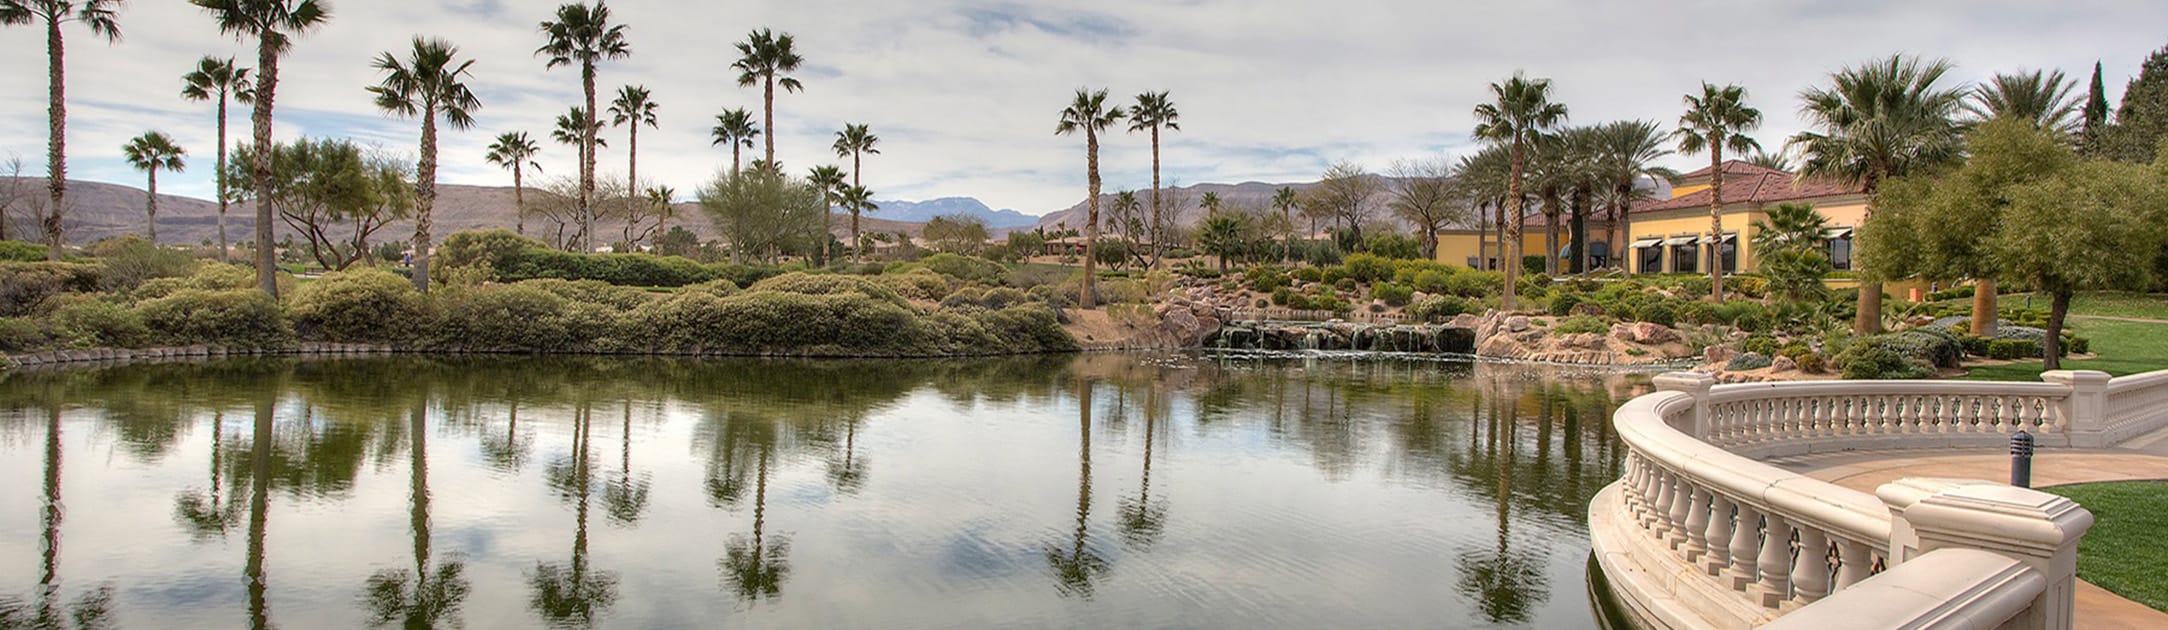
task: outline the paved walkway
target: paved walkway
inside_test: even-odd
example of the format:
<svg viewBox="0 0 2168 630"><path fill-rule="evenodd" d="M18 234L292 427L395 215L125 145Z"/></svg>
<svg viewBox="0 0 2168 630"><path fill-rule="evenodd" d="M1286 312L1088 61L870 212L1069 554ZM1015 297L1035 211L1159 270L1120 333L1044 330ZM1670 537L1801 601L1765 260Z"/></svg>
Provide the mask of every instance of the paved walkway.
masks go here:
<svg viewBox="0 0 2168 630"><path fill-rule="evenodd" d="M1968 478L2007 482L2009 474L2009 456L2006 448L1942 450L1929 457L1909 452L1857 452L1771 459L1768 463L1870 494L1880 485L1906 477ZM2043 448L2034 461L2033 482L2035 487L2122 480L2168 480L2168 429L2126 442L2123 448L2058 451ZM2076 595L2076 626L2081 628L2157 630L2168 627L2168 614L2124 598L2081 580Z"/></svg>

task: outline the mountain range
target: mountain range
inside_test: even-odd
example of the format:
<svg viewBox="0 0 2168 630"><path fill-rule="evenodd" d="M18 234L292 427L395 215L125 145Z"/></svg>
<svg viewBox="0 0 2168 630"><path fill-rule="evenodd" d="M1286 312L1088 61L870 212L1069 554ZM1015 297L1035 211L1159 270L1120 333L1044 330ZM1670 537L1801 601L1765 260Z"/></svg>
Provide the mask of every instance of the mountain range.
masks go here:
<svg viewBox="0 0 2168 630"><path fill-rule="evenodd" d="M901 201L877 201L879 209L870 214L886 220L916 223L924 223L936 217L965 216L979 219L990 229L1030 227L1038 224L1040 217L1030 215L1011 209L994 210L976 198L968 197L948 197L919 202Z"/></svg>

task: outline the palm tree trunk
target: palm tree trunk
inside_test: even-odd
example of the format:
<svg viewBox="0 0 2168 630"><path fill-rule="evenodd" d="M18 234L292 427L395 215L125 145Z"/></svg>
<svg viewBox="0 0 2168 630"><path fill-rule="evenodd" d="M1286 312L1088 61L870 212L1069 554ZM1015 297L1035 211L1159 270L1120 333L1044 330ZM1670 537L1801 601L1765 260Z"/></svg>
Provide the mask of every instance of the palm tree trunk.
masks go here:
<svg viewBox="0 0 2168 630"><path fill-rule="evenodd" d="M862 259L864 254L863 240L860 231L860 204L854 201L849 208L851 215L850 231L851 236L850 250L853 254L853 261ZM852 172L852 182L854 189L862 188L860 173L862 166L862 153L854 148L852 152L853 165Z"/></svg>
<svg viewBox="0 0 2168 630"><path fill-rule="evenodd" d="M523 181L522 164L515 160L513 166L515 181L516 234L524 235L524 220L526 215L523 196Z"/></svg>
<svg viewBox="0 0 2168 630"><path fill-rule="evenodd" d="M741 171L741 151L740 140L734 139L732 142L733 159L731 172L734 176Z"/></svg>
<svg viewBox="0 0 2168 630"><path fill-rule="evenodd" d="M1972 335L1990 336L1995 332L1997 316L1997 283L1993 277L1981 277L1974 280L1975 295L1973 301L1973 312L1970 324Z"/></svg>
<svg viewBox="0 0 2168 630"><path fill-rule="evenodd" d="M148 170L148 190L146 207L147 213L147 236L154 247L158 242L156 226L157 200L157 167L154 163Z"/></svg>
<svg viewBox="0 0 2168 630"><path fill-rule="evenodd" d="M1709 141L1712 164L1711 181L1711 230L1708 237L1707 256L1712 287L1712 298L1720 303L1724 298L1721 250L1722 244L1722 196L1723 172L1721 161L1723 136L1719 134L1712 134Z"/></svg>
<svg viewBox="0 0 2168 630"><path fill-rule="evenodd" d="M1512 217L1510 223L1501 218L1510 254L1504 261L1504 283L1502 297L1502 308L1506 311L1517 310L1517 290L1522 244L1520 219L1525 210L1526 199L1522 195L1522 181L1525 165L1524 149L1521 142L1516 138L1513 148L1508 194Z"/></svg>
<svg viewBox="0 0 2168 630"><path fill-rule="evenodd" d="M1871 334L1881 331L1882 296L1882 284L1879 280L1863 279L1860 284L1857 300L1854 330L1855 334ZM1862 189L1867 199L1861 223L1871 221L1877 206L1877 189L1880 178L1875 172L1869 172L1864 179Z"/></svg>
<svg viewBox="0 0 2168 630"><path fill-rule="evenodd" d="M1559 225L1561 213L1557 211L1556 196L1547 196L1545 200L1545 210L1544 215L1546 219L1545 231L1546 249L1544 253L1546 262L1546 274L1557 275L1562 270L1560 258L1558 253L1561 245Z"/></svg>
<svg viewBox="0 0 2168 630"><path fill-rule="evenodd" d="M1095 263L1094 259L1099 221L1099 200L1101 183L1098 166L1098 144L1095 131L1086 120L1088 181L1087 218L1084 234L1085 240L1083 267L1084 275L1079 298L1081 309L1090 310L1096 307L1095 284Z"/></svg>
<svg viewBox="0 0 2168 630"><path fill-rule="evenodd" d="M632 120L629 130L628 143L628 187L626 193L636 202L644 199L637 176L637 130L640 123L637 114ZM628 211L626 219L625 239L630 250L637 251L637 243L633 242L633 228L640 221L636 214Z"/></svg>
<svg viewBox="0 0 2168 630"><path fill-rule="evenodd" d="M49 248L48 260L61 261L64 244L63 217L66 187L65 140L66 117L64 75L64 46L58 16L47 16L47 46L49 65L49 143L48 147L49 171L48 183L50 207L44 219Z"/></svg>
<svg viewBox="0 0 2168 630"><path fill-rule="evenodd" d="M1156 269L1160 266L1162 247L1162 236L1161 182L1160 127L1156 124L1151 127L1152 157L1152 221L1151 225L1152 253L1150 267Z"/></svg>
<svg viewBox="0 0 2168 630"><path fill-rule="evenodd" d="M256 190L255 259L258 288L274 298L278 296L276 277L276 250L273 240L273 199L263 192L271 189L272 117L277 83L279 39L277 34L267 30L259 38L259 72L254 97L255 109L252 120L254 147L251 169Z"/></svg>
<svg viewBox="0 0 2168 630"><path fill-rule="evenodd" d="M228 154L227 139L227 102L225 88L221 87L219 96L217 132L219 145L216 156L216 184L219 206L217 221L217 227L219 242L219 262L229 262L228 236L226 229L226 216L229 204L229 198L226 163Z"/></svg>
<svg viewBox="0 0 2168 630"><path fill-rule="evenodd" d="M777 165L775 158L774 140L776 133L773 122L773 106L774 78L772 72L764 73L764 123L765 158L769 168L780 174L781 170Z"/></svg>
<svg viewBox="0 0 2168 630"><path fill-rule="evenodd" d="M582 126L581 193L579 202L580 218L582 222L581 237L583 253L593 251L594 227L593 196L595 187L596 145L595 122L599 121L596 102L595 79L596 74L592 61L583 62L583 86L586 106L585 113L586 120L579 122Z"/></svg>
<svg viewBox="0 0 2168 630"><path fill-rule="evenodd" d="M436 194L437 150L437 136L435 118L437 108L433 102L424 105L421 139L421 154L417 174L417 191L415 229L412 241L414 262L411 277L417 291L426 294L429 287L428 276L434 201Z"/></svg>

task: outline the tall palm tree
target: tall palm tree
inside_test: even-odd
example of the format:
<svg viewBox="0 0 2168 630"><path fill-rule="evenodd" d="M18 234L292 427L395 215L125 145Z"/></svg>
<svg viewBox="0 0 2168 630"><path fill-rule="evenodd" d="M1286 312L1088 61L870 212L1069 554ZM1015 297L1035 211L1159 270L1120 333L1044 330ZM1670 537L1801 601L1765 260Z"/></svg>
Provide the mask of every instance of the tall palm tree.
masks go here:
<svg viewBox="0 0 2168 630"><path fill-rule="evenodd" d="M1520 223L1525 212L1526 200L1522 194L1529 149L1539 137L1565 123L1568 113L1565 105L1551 102L1549 79L1528 79L1518 73L1508 80L1489 85L1496 102L1479 104L1473 111L1477 124L1474 130L1474 137L1511 149L1507 199L1512 217L1505 229L1511 253L1506 257L1503 308L1509 311L1517 309L1517 284L1522 244Z"/></svg>
<svg viewBox="0 0 2168 630"><path fill-rule="evenodd" d="M654 233L659 236L667 232L668 228L667 221L674 217L676 213L674 202L676 195L675 188L668 186L659 186L646 189L645 194L648 202L655 210L658 221Z"/></svg>
<svg viewBox="0 0 2168 630"><path fill-rule="evenodd" d="M469 76L474 60L459 61L457 47L442 39L426 39L417 37L412 42L408 58L403 62L390 52L381 53L372 66L386 74L378 85L367 89L375 95L378 108L402 117L421 117L420 156L417 170L415 228L412 241L413 269L411 276L418 291L427 293L433 209L436 192L438 138L437 121L440 116L453 131L471 128L474 122L472 113L481 107L480 101L461 80Z"/></svg>
<svg viewBox="0 0 2168 630"><path fill-rule="evenodd" d="M1084 276L1079 303L1082 308L1089 310L1096 307L1094 255L1099 228L1099 202L1101 183L1098 165L1098 134L1123 119L1127 113L1122 106L1106 106L1107 90L1090 91L1080 87L1069 106L1061 111L1055 135L1067 135L1082 131L1086 136L1088 185L1087 216L1085 229Z"/></svg>
<svg viewBox="0 0 2168 630"><path fill-rule="evenodd" d="M501 133L489 147L485 159L490 163L513 171L515 186L516 233L524 235L525 208L523 194L523 172L528 166L540 171L542 167L532 158L539 153L540 148L525 131Z"/></svg>
<svg viewBox="0 0 2168 630"><path fill-rule="evenodd" d="M2082 120L2078 117L2080 102L2071 94L2078 84L2068 80L2061 70L2047 71L2033 70L1998 75L1974 89L1963 106L1964 111L1980 121L2008 118L2026 121L2037 128L2054 132L2066 137L2075 138Z"/></svg>
<svg viewBox="0 0 2168 630"><path fill-rule="evenodd" d="M862 188L861 176L862 170L862 154L880 154L878 149L879 137L871 132L868 125L846 123L845 129L837 133L837 138L832 146L838 157L847 157L852 160L851 183L852 188ZM860 243L860 229L859 222L861 208L853 204L845 203L845 207L851 214L851 239L854 256L862 255Z"/></svg>
<svg viewBox="0 0 2168 630"><path fill-rule="evenodd" d="M1295 191L1290 187L1283 186L1275 191L1272 203L1280 212L1285 229L1285 239L1282 252L1283 263L1291 261L1293 248L1294 224L1292 217L1292 213L1298 201L1298 197Z"/></svg>
<svg viewBox="0 0 2168 630"><path fill-rule="evenodd" d="M1130 132L1149 131L1151 137L1153 178L1151 196L1151 228L1153 245L1152 249L1151 264L1154 268L1159 265L1162 251L1163 215L1161 204L1161 177L1160 138L1162 129L1179 131L1179 113L1166 91L1137 94L1135 104L1131 109L1131 122L1129 128Z"/></svg>
<svg viewBox="0 0 2168 630"><path fill-rule="evenodd" d="M214 175L219 206L217 225L219 241L219 261L227 262L229 249L226 227L226 217L231 199L227 169L228 144L227 139L227 107L229 98L243 104L252 103L253 95L249 80L249 69L236 66L233 58L219 59L207 56L199 60L197 69L184 76L183 98L194 101L216 100L218 145Z"/></svg>
<svg viewBox="0 0 2168 630"><path fill-rule="evenodd" d="M0 25L17 25L41 22L45 27L48 68L48 114L49 118L48 167L49 213L43 220L48 241L50 260L60 260L64 243L62 224L66 186L65 138L66 125L64 43L60 25L71 22L83 23L96 36L115 43L121 38L116 13L123 0L84 0L78 8L76 0L0 0Z"/></svg>
<svg viewBox="0 0 2168 630"><path fill-rule="evenodd" d="M1504 237L1506 204L1511 166L1511 150L1505 146L1491 145L1461 158L1455 167L1457 183L1462 192L1478 209L1478 222L1480 228L1488 220L1489 228L1479 233L1477 269L1488 266L1489 253L1483 244L1487 240L1495 242L1501 267L1507 257ZM1487 216L1480 211L1486 208L1491 212Z"/></svg>
<svg viewBox="0 0 2168 630"><path fill-rule="evenodd" d="M1561 151L1558 160L1565 181L1568 213L1568 239L1570 243L1570 257L1563 270L1574 275L1586 272L1592 262L1593 240L1587 231L1589 216L1594 208L1599 185L1608 189L1609 182L1603 178L1599 137L1602 132L1598 126L1569 128L1559 136Z"/></svg>
<svg viewBox="0 0 2168 630"><path fill-rule="evenodd" d="M132 139L122 147L125 158L131 166L148 174L148 191L146 208L148 238L154 245L157 241L156 223L157 201L157 174L160 169L178 172L184 170L186 151L172 141L170 137L160 131L151 131Z"/></svg>
<svg viewBox="0 0 2168 630"><path fill-rule="evenodd" d="M557 117L551 134L552 140L575 148L580 164L587 164L594 149L607 147L607 141L593 135L598 132L603 123L587 115L586 111L576 106ZM573 217L578 226L575 230L576 234L562 245L574 251L580 251L583 240L592 240L586 230L593 226L585 220L588 216L584 210L579 210L579 216ZM587 143L591 137L593 141L592 146Z"/></svg>
<svg viewBox="0 0 2168 630"><path fill-rule="evenodd" d="M1601 126L1596 139L1600 174L1611 186L1612 194L1605 197L1611 202L1608 213L1611 230L1607 240L1617 252L1613 259L1632 254L1622 246L1630 236L1631 206L1636 199L1636 183L1644 178L1660 178L1670 182L1679 176L1674 170L1653 164L1673 152L1663 145L1667 135L1654 120L1614 121Z"/></svg>
<svg viewBox="0 0 2168 630"><path fill-rule="evenodd" d="M631 190L640 190L637 168L638 128L644 124L651 128L658 128L657 112L659 105L653 101L650 91L643 86L623 86L609 108L614 126L630 126L628 140L628 185Z"/></svg>
<svg viewBox="0 0 2168 630"><path fill-rule="evenodd" d="M1745 104L1745 89L1737 84L1718 86L1703 82L1701 95L1688 94L1683 98L1688 111L1679 119L1679 127L1675 134L1680 152L1689 155L1708 152L1711 162L1710 208L1712 228L1707 237L1707 255L1713 300L1722 301L1724 296L1722 260L1723 154L1727 149L1739 154L1759 149L1759 143L1746 134L1757 128L1761 121L1761 112Z"/></svg>
<svg viewBox="0 0 2168 630"><path fill-rule="evenodd" d="M826 235L833 208L841 203L842 191L851 185L845 182L845 175L839 166L832 165L820 165L809 170L808 181L820 191L825 201L822 216L822 233ZM824 263L827 248L823 246L817 257ZM824 238L821 243L827 243Z"/></svg>
<svg viewBox="0 0 2168 630"><path fill-rule="evenodd" d="M762 128L768 130L765 140L765 161L771 165L776 165L774 142L774 103L775 89L779 86L790 92L802 91L802 84L789 74L795 72L804 61L794 50L794 39L790 34L774 35L770 29L763 28L749 33L747 40L736 44L742 56L731 66L741 72L736 81L741 88L759 84L763 86L764 118Z"/></svg>
<svg viewBox="0 0 2168 630"><path fill-rule="evenodd" d="M596 89L596 64L602 60L627 58L631 53L623 25L610 25L610 12L605 2L598 0L592 7L583 2L560 5L552 21L539 23L547 42L534 53L547 56L546 69L575 65L580 69L585 106L581 111L588 113L590 118L598 111ZM599 144L594 125L589 125L582 133L580 147L580 191L576 207L581 225L582 246L592 249L594 213L592 207L595 184L595 146Z"/></svg>
<svg viewBox="0 0 2168 630"><path fill-rule="evenodd" d="M209 11L218 22L221 31L242 38L255 37L258 50L257 76L253 88L253 147L273 147L272 131L279 58L290 49L293 39L321 25L331 18L329 6L322 0L190 0L192 4ZM273 297L277 297L276 254L273 244L273 207L268 195L257 195L255 230L255 263L258 288ZM251 167L255 190L266 191L272 189L271 150L254 151Z"/></svg>
<svg viewBox="0 0 2168 630"><path fill-rule="evenodd" d="M741 170L741 149L752 148L754 137L762 135L759 126L752 119L749 111L743 108L738 108L724 111L716 116L716 124L710 131L714 140L711 146L729 145L733 156L731 173L735 174Z"/></svg>
<svg viewBox="0 0 2168 630"><path fill-rule="evenodd" d="M840 203L851 212L853 219L853 249L862 257L865 244L864 239L860 236L857 227L857 217L863 212L878 210L880 206L872 200L873 191L859 185L850 185L838 191Z"/></svg>
<svg viewBox="0 0 2168 630"><path fill-rule="evenodd" d="M1880 184L1891 178L1950 165L1962 159L1962 126L1957 116L1966 92L1936 84L1952 68L1948 62L1896 55L1834 72L1830 85L1802 90L1802 111L1811 122L1811 129L1794 135L1786 144L1801 151L1801 176L1826 178L1855 185L1868 197L1864 221L1872 221ZM1881 282L1870 278L1861 282L1855 332L1870 333L1881 329Z"/></svg>

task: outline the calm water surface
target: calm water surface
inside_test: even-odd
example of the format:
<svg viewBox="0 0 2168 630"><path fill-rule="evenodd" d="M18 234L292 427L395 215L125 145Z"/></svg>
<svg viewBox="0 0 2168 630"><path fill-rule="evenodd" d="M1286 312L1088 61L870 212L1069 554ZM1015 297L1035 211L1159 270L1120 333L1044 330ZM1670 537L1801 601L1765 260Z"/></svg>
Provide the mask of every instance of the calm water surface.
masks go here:
<svg viewBox="0 0 2168 630"><path fill-rule="evenodd" d="M1401 359L1095 355L940 362L576 359L242 360L10 375L0 380L0 628L717 627L803 628L1092 627L1594 627L1585 588L1585 501L1618 474L1623 448L1608 431L1608 411L1645 387L1645 377Z"/></svg>

